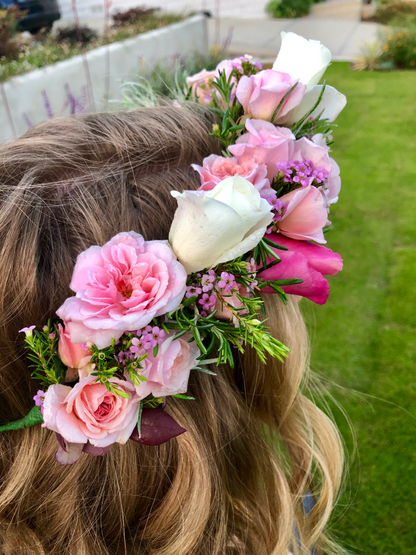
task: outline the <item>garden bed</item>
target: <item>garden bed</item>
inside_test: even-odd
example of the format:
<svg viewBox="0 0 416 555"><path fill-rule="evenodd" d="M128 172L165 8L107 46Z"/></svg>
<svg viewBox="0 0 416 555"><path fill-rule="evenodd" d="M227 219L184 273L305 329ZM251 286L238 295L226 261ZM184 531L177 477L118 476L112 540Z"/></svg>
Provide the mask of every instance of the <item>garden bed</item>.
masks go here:
<svg viewBox="0 0 416 555"><path fill-rule="evenodd" d="M122 41L153 30L184 20L186 16L182 14L167 14L152 14L146 15L136 22L118 27L110 27L106 35L98 37L83 44L79 43L73 44L69 42L57 42L56 37L52 33L37 42L24 44L21 51L15 60L9 60L0 57L0 81L4 82L11 78L73 57L105 45Z"/></svg>

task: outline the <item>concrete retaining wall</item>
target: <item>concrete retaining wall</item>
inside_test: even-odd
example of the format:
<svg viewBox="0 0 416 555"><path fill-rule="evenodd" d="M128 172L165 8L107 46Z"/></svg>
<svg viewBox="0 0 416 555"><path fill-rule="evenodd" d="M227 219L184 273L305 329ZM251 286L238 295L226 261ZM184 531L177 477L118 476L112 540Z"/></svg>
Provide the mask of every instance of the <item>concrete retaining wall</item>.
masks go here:
<svg viewBox="0 0 416 555"><path fill-rule="evenodd" d="M104 108L106 94L111 99L120 99L120 82L150 69L155 62L197 50L202 53L207 53L208 46L206 18L202 15L197 15L184 21L88 52L85 57L77 56L65 61L13 78L0 87L0 141L9 140L26 132L29 127L43 121L59 116L68 116L83 112L96 111Z"/></svg>

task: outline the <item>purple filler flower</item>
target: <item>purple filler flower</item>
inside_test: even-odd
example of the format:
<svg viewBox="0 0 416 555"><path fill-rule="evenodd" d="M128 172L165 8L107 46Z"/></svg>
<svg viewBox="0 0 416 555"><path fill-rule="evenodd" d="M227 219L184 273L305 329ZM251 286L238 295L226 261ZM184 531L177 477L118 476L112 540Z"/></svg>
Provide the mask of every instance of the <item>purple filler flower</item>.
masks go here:
<svg viewBox="0 0 416 555"><path fill-rule="evenodd" d="M190 286L187 286L186 291L186 298L189 298L193 296L197 296L201 294L202 293L202 289L196 284L194 284Z"/></svg>
<svg viewBox="0 0 416 555"><path fill-rule="evenodd" d="M129 363L134 359L134 355L131 353L126 351L122 351L118 354L118 358L119 362L123 364L123 366L124 366Z"/></svg>

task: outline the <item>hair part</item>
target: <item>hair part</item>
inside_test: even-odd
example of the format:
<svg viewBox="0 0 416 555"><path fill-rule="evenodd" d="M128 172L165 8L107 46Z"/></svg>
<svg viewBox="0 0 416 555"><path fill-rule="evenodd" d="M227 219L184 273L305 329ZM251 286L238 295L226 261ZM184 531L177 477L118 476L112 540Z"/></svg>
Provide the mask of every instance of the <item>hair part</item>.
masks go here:
<svg viewBox="0 0 416 555"><path fill-rule="evenodd" d="M66 468L53 461L57 446L55 434L40 427L0 434L0 546L6 555L287 555L288 550L298 553L340 552L324 533L342 479L343 457L339 434L329 418L301 393L307 374L309 350L307 331L296 300L292 297L286 307L275 295L263 295L271 332L292 350L284 364L270 357L264 366L252 350L237 356L235 368L225 365L215 368L217 378L192 371L188 391L197 401L169 399L167 409L188 432L157 448L130 442L123 446L115 444L104 458L83 455L77 463ZM18 140L0 147L0 409L1 423L20 418L30 410L37 385L31 378L19 328L33 324L41 326L49 319L56 321L55 311L70 294L69 284L77 254L94 244L102 245L119 232L134 230L148 239L167 239L176 204L169 191L198 188L198 176L189 166L220 150L218 143L209 134L213 121L210 112L165 106L116 114L94 114L72 119L57 119L38 125ZM307 515L302 504L308 491L316 503Z"/></svg>

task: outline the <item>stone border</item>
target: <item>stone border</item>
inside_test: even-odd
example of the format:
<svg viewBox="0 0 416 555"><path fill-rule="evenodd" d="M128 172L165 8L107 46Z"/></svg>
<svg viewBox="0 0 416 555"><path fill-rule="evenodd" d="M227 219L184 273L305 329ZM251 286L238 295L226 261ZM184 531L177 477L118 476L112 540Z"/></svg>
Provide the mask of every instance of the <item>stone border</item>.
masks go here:
<svg viewBox="0 0 416 555"><path fill-rule="evenodd" d="M34 125L57 116L68 116L84 112L97 111L106 107L105 98L119 99L121 82L149 69L158 61L196 51L207 54L208 49L207 25L205 16L201 14L163 28L151 31L126 40L88 51L85 56L76 56L67 60L13 78L0 86L0 141L6 141L21 135Z"/></svg>

